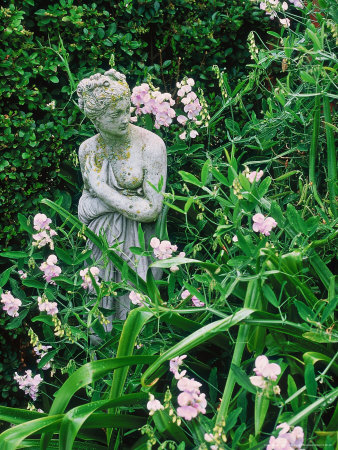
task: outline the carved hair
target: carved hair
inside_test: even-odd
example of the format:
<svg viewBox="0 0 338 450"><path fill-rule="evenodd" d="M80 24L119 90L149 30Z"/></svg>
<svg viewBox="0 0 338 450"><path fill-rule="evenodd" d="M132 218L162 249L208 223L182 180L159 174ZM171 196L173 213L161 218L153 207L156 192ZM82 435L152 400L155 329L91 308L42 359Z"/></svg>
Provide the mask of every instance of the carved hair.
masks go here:
<svg viewBox="0 0 338 450"><path fill-rule="evenodd" d="M97 73L89 77L84 79L79 83L77 88L78 100L78 105L81 110L90 120L94 120L102 114L110 106L115 106L118 101L123 98L130 98L131 93L128 85L126 81L126 76L112 69L104 73L104 75Z"/></svg>

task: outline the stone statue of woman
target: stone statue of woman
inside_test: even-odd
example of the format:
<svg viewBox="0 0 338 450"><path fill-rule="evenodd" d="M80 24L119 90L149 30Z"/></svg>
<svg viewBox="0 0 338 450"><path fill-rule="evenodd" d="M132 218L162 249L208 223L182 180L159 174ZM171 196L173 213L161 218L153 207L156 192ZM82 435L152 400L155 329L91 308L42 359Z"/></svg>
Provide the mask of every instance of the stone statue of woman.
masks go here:
<svg viewBox="0 0 338 450"><path fill-rule="evenodd" d="M156 187L163 177L163 191L165 187L167 169L165 144L162 139L153 133L130 123L130 91L124 75L112 69L103 74L97 73L81 81L77 88L80 108L96 127L98 133L82 143L79 149L79 160L84 183L84 187L78 209L79 219L97 234L103 233L107 239L109 246L114 246L118 252L137 273L141 278L145 278L147 269L151 261L146 256L135 256L129 249L133 246L139 246L138 235L138 224L142 222L146 243L154 235L155 223L161 213L163 196L151 187L149 182ZM112 310L112 318L125 319L130 307L129 295L118 297L104 297L101 306ZM100 250L89 242L94 262L99 260L100 276L105 281L121 282L121 275L111 262L104 264ZM112 329L108 324L107 331Z"/></svg>

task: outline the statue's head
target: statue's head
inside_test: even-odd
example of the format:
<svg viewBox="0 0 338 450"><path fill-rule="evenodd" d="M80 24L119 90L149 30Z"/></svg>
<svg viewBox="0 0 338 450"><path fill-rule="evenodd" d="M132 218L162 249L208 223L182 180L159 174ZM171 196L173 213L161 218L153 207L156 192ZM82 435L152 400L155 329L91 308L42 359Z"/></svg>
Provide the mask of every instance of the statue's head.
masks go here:
<svg viewBox="0 0 338 450"><path fill-rule="evenodd" d="M127 100L129 103L131 93L128 85L126 81L126 76L112 69L102 74L97 73L87 78L83 79L78 85L77 90L79 107L86 116L95 123L96 119L105 114L108 109L114 109L121 100Z"/></svg>

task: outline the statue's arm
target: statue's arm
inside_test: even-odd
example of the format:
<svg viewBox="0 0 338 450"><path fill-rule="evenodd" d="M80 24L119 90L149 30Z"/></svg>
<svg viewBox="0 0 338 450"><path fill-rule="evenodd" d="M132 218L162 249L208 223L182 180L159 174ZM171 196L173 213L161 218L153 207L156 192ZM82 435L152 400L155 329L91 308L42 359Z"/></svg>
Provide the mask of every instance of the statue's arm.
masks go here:
<svg viewBox="0 0 338 450"><path fill-rule="evenodd" d="M156 186L163 177L163 191L165 186L167 167L165 146L163 142L159 137L155 135L148 147L144 151L144 173L143 188L144 196L127 196L120 193L98 178L94 171L88 169L88 181L91 187L99 198L110 208L135 221L148 223L156 221L162 209L163 198L162 194L155 191L149 184L149 182Z"/></svg>

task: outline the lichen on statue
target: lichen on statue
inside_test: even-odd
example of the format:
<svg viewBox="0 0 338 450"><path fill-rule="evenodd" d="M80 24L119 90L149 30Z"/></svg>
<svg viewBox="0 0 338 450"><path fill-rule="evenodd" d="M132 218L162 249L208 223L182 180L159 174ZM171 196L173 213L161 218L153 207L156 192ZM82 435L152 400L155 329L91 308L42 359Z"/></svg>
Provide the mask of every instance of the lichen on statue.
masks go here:
<svg viewBox="0 0 338 450"><path fill-rule="evenodd" d="M130 123L130 91L124 75L112 69L103 75L98 73L81 81L78 86L79 107L93 123L99 133L81 143L79 150L79 160L84 183L84 187L78 209L79 219L98 235L103 234L107 239L109 246L116 246L121 257L144 279L151 260L144 256L136 256L130 251L130 247L138 247L138 224L142 222L146 243L154 235L155 223L162 211L163 195L152 188L150 184L157 186L162 178L164 191L167 168L165 143L158 135ZM100 268L100 276L104 281L121 282L121 275L111 262L104 264L99 248L89 243L92 253L92 259L97 262ZM101 306L112 311L112 318L125 319L130 307L130 298L126 295L118 298L104 297ZM105 330L110 331L112 325L107 325Z"/></svg>

